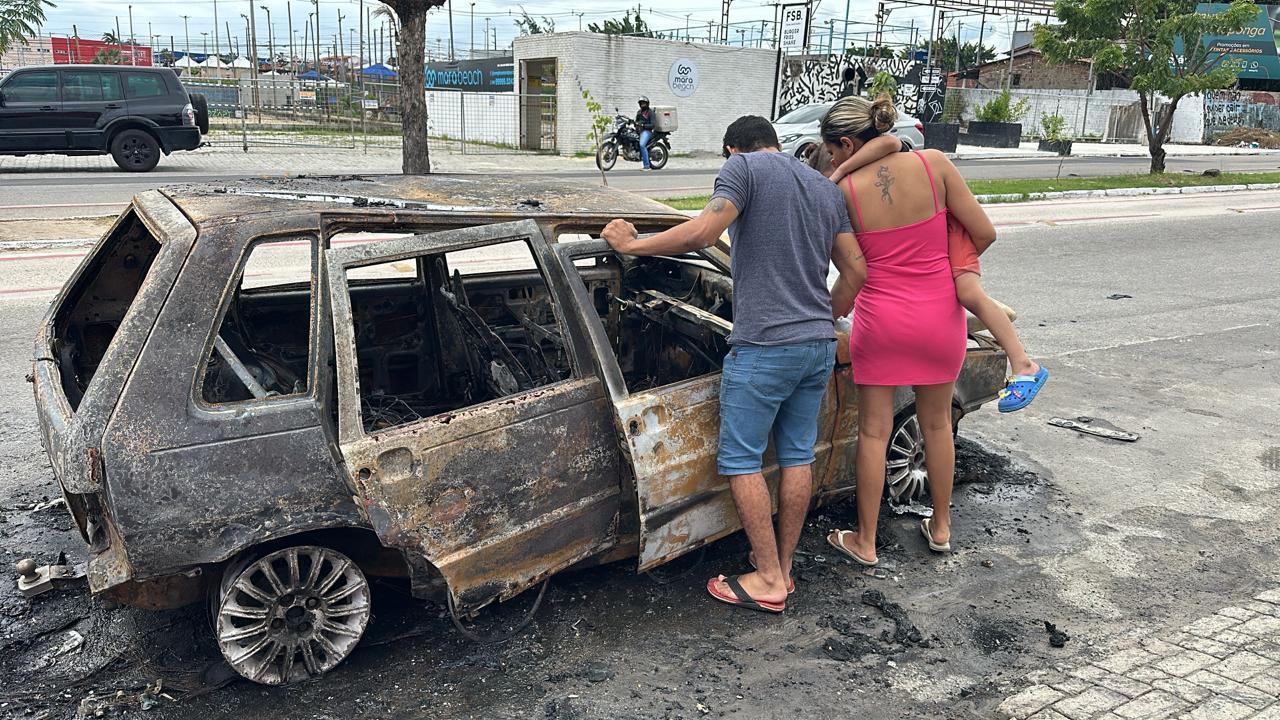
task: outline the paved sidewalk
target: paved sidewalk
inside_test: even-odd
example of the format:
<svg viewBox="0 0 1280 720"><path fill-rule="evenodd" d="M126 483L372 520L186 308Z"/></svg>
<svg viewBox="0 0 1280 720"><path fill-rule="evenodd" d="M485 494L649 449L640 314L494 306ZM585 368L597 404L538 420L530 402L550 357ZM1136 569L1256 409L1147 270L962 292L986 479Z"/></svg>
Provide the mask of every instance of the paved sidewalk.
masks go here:
<svg viewBox="0 0 1280 720"><path fill-rule="evenodd" d="M1264 592L1242 606L1230 607L1186 625L1181 631L1160 639L1150 638L1141 641L1139 647L1123 650L1068 670L1038 671L1027 678L1035 684L1004 702L999 709L1002 717L1035 720L1280 720L1280 588Z"/></svg>

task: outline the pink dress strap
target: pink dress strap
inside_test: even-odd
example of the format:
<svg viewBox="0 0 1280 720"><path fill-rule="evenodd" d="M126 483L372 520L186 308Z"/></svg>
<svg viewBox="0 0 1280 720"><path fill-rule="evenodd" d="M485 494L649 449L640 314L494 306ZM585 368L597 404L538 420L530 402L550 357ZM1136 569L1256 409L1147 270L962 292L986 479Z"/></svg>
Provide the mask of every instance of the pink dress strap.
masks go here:
<svg viewBox="0 0 1280 720"><path fill-rule="evenodd" d="M933 197L935 212L940 212L942 208L939 203L934 177L930 165L920 152L912 150L912 153L918 157L924 166L928 177Z"/></svg>
<svg viewBox="0 0 1280 720"><path fill-rule="evenodd" d="M864 226L852 180L852 173L845 176L847 186L850 194L850 198L853 204L858 227L854 229L861 231ZM936 192L935 194L935 203L936 201Z"/></svg>

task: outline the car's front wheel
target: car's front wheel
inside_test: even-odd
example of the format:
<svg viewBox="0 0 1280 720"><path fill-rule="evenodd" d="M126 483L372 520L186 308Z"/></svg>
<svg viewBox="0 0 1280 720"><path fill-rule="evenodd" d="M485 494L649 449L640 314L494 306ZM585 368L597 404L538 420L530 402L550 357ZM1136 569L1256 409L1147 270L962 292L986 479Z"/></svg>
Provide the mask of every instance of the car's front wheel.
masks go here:
<svg viewBox="0 0 1280 720"><path fill-rule="evenodd" d="M254 682L272 685L293 683L323 675L346 659L358 644L371 616L371 595L368 582L359 567L345 555L328 547L306 545L289 547L258 557L249 557L226 568L214 605L216 636L221 653L237 673Z"/></svg>
<svg viewBox="0 0 1280 720"><path fill-rule="evenodd" d="M113 138L110 149L113 159L122 170L133 172L146 172L155 168L159 161L161 153L158 141L149 133L139 129L125 129Z"/></svg>

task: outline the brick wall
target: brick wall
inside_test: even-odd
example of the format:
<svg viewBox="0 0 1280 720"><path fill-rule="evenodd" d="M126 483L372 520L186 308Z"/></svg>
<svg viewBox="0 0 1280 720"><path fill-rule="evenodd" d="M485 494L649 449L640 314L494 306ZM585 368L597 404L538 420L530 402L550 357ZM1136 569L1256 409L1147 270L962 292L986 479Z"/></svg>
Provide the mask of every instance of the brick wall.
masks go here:
<svg viewBox="0 0 1280 720"><path fill-rule="evenodd" d="M1014 85L1014 89L1087 89L1089 84L1089 66L1084 63L1070 63L1062 65L1050 65L1039 53L1027 52L1014 58L1012 73L1017 76L1018 83ZM1010 72L1008 61L987 64L979 69L979 86L991 88L1003 87Z"/></svg>
<svg viewBox="0 0 1280 720"><path fill-rule="evenodd" d="M740 48L578 32L518 37L513 45L518 93L522 88L523 61L556 58L557 148L561 154L595 151L595 145L587 139L591 121L581 94L586 88L611 116L616 105L623 114L634 116L639 95L648 95L653 106L672 106L678 109L679 128L671 137L673 152L721 152L723 133L728 124L744 114L770 116L776 69L776 52L765 49ZM697 67L698 85L690 97L676 97L667 82L672 63L685 58Z"/></svg>

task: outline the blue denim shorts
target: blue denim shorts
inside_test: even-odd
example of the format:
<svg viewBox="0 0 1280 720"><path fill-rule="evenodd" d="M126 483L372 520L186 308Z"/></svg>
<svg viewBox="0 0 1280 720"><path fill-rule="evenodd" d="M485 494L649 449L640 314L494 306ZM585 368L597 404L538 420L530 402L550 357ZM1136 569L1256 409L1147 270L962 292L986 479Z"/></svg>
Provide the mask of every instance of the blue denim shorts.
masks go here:
<svg viewBox="0 0 1280 720"><path fill-rule="evenodd" d="M717 468L721 475L741 475L761 472L764 453L772 434L779 468L802 466L814 463L818 415L835 363L835 340L823 340L773 346L735 345L724 359L720 395L720 429Z"/></svg>

